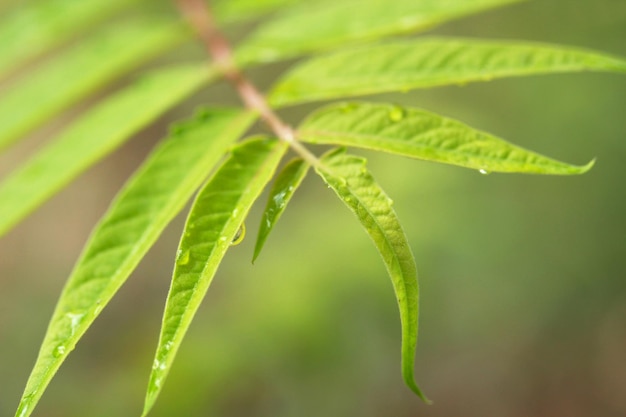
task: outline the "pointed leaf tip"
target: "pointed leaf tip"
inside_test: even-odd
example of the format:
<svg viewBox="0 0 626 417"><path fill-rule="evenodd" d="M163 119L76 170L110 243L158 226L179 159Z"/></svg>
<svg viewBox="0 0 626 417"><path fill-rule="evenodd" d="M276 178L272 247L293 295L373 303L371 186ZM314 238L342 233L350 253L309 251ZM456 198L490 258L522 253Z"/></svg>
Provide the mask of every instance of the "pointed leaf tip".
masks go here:
<svg viewBox="0 0 626 417"><path fill-rule="evenodd" d="M186 122L184 131L163 141L150 155L133 176L129 179L92 233L59 299L34 367L28 380L16 416L25 417L30 415L55 373L74 346L123 284L172 218L179 212L204 180L211 168L218 163L223 153L256 118L250 113L224 109L212 111L210 120L193 119Z"/></svg>
<svg viewBox="0 0 626 417"><path fill-rule="evenodd" d="M309 169L309 164L298 158L289 162L283 169L277 177L270 191L268 199L259 228L253 256L252 263L258 258L266 240L272 230L286 208L296 190L301 184Z"/></svg>
<svg viewBox="0 0 626 417"><path fill-rule="evenodd" d="M366 168L365 159L347 154L344 148L339 148L326 153L316 167L316 171L344 203L356 216L374 243L383 260L393 285L399 307L402 332L401 357L402 376L407 386L425 402L430 403L415 382L414 368L418 329L419 291L415 261L406 236L392 207L392 202L376 182Z"/></svg>
<svg viewBox="0 0 626 417"><path fill-rule="evenodd" d="M412 158L455 165L476 170L482 173L501 172L551 175L571 175L582 174L591 168L593 161L583 166L568 164L521 148L492 135L472 128L458 121L420 109L381 103L347 102L330 105L317 110L307 117L300 125L297 132L300 140L311 143L350 146L391 153Z"/></svg>
<svg viewBox="0 0 626 417"><path fill-rule="evenodd" d="M213 279L218 267L236 235L252 205L270 180L287 148L287 144L272 138L256 138L244 142L234 147L229 157L217 170L198 194L188 216L179 246L172 282L166 303L159 340L145 398L143 416L147 414L154 404L158 396L186 332Z"/></svg>

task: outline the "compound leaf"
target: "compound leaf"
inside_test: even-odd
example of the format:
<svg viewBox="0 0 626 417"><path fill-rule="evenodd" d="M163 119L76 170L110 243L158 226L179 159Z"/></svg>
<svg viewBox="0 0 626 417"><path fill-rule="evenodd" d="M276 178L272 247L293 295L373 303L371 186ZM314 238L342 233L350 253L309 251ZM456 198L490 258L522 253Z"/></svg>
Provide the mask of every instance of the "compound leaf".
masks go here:
<svg viewBox="0 0 626 417"><path fill-rule="evenodd" d="M385 0L341 0L343 1L305 2L299 7L294 7L274 20L263 26L242 45L238 52L238 56L242 62L267 62L292 57L305 53L327 49L351 42L371 40L388 36L425 30L449 20L514 2L519 0L422 0L418 1L410 0L389 1Z"/></svg>
<svg viewBox="0 0 626 417"><path fill-rule="evenodd" d="M70 105L75 103L88 94L153 56L170 48L185 39L187 32L179 25L153 20L136 20L110 26L45 63L7 88L0 97L0 149L6 146Z"/></svg>
<svg viewBox="0 0 626 417"><path fill-rule="evenodd" d="M501 41L492 41L446 38L426 38L421 40L399 41L350 49L324 56L313 58L295 67L278 84L271 95L271 103L279 106L319 100L414 89L489 80L496 78L537 74L590 71L626 72L626 61L603 54L572 48L539 44Z"/></svg>
<svg viewBox="0 0 626 417"><path fill-rule="evenodd" d="M288 163L282 170L277 177L270 191L268 199L260 225L254 250L253 263L260 253L268 236L284 211L295 191L300 185L307 173L309 168L309 164L300 158L296 158Z"/></svg>
<svg viewBox="0 0 626 417"><path fill-rule="evenodd" d="M346 154L342 147L328 153L322 157L320 164L316 167L316 171L355 215L366 230L382 257L393 284L399 306L402 331L402 347L401 351L403 379L409 388L425 401L429 402L414 381L414 366L418 329L418 311L419 291L415 261L406 237L392 207L392 201L377 184L365 166L365 159Z"/></svg>
<svg viewBox="0 0 626 417"><path fill-rule="evenodd" d="M16 69L26 62L40 54L60 44L75 35L89 28L96 23L129 6L138 0L95 0L85 1L65 0L48 0L44 1L36 1L22 2L3 14L0 25L0 76Z"/></svg>
<svg viewBox="0 0 626 417"><path fill-rule="evenodd" d="M17 223L29 213L86 169L119 146L142 128L154 120L165 111L209 80L212 75L204 63L199 65L181 65L154 72L103 101L68 128L60 136L14 172L0 184L0 204L2 211L0 218L0 236Z"/></svg>
<svg viewBox="0 0 626 417"><path fill-rule="evenodd" d="M251 114L232 110L207 110L199 114L196 118L177 125L168 139L158 146L122 189L101 221L95 228L62 293L50 323L35 365L27 384L17 415L23 417L30 414L51 379L67 356L104 307L122 285L169 222L183 207L221 157L229 145L239 137L253 121Z"/></svg>
<svg viewBox="0 0 626 417"><path fill-rule="evenodd" d="M419 109L402 107L395 105L359 102L333 104L314 112L301 123L297 133L300 140L318 144L331 144L382 151L418 159L451 164L479 170L484 173L493 172L512 172L567 175L584 173L591 168L592 163L584 166L576 166L554 160L516 146L494 136L474 129L460 122Z"/></svg>
<svg viewBox="0 0 626 417"><path fill-rule="evenodd" d="M272 138L260 138L247 141L233 149L232 153L199 193L190 211L179 247L172 282L165 309L160 336L144 405L144 416L149 412L156 399L182 340L207 290L221 261L236 235L252 205L270 180L286 150L287 145Z"/></svg>

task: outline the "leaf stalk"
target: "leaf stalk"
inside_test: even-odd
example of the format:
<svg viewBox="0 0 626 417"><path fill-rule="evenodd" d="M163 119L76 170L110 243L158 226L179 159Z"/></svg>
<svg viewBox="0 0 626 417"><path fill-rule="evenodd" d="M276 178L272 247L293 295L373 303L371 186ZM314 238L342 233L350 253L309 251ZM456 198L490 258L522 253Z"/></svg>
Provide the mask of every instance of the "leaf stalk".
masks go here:
<svg viewBox="0 0 626 417"><path fill-rule="evenodd" d="M298 154L311 165L319 166L319 159L297 140L293 129L276 114L269 105L265 97L237 66L233 58L232 49L229 43L219 30L214 19L208 2L203 0L174 0L181 13L192 27L214 61L215 65L222 74L234 87L247 108L258 113L260 117L277 137L288 144Z"/></svg>

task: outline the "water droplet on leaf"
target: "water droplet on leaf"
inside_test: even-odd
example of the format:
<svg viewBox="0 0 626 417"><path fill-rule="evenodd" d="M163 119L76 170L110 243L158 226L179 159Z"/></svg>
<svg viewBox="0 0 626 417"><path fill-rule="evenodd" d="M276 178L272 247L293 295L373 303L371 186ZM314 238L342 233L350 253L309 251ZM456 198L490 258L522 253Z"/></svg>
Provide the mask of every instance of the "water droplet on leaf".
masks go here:
<svg viewBox="0 0 626 417"><path fill-rule="evenodd" d="M231 243L231 246L237 245L241 243L244 239L245 237L246 228L245 230L245 223L242 223L242 224L237 231Z"/></svg>
<svg viewBox="0 0 626 417"><path fill-rule="evenodd" d="M65 317L70 321L70 331L72 336L74 335L77 329L85 314L83 313L73 313L69 312L71 313L66 313Z"/></svg>
<svg viewBox="0 0 626 417"><path fill-rule="evenodd" d="M480 170L479 168L479 173L483 175L488 175L492 172L486 169L482 168Z"/></svg>
<svg viewBox="0 0 626 417"><path fill-rule="evenodd" d="M390 120L393 122L397 122L401 121L404 117L405 113L404 109L398 106L396 106L390 110L388 115Z"/></svg>
<svg viewBox="0 0 626 417"><path fill-rule="evenodd" d="M189 263L190 259L190 253L188 250L184 250L184 251L179 249L177 254L177 258L176 263L179 265L185 265Z"/></svg>
<svg viewBox="0 0 626 417"><path fill-rule="evenodd" d="M286 191L283 191L273 196L273 201L276 206L280 209L284 208L286 203L285 201L286 195Z"/></svg>
<svg viewBox="0 0 626 417"><path fill-rule="evenodd" d="M56 347L53 352L53 356L58 358L65 354L66 350L66 348L64 345L60 345Z"/></svg>

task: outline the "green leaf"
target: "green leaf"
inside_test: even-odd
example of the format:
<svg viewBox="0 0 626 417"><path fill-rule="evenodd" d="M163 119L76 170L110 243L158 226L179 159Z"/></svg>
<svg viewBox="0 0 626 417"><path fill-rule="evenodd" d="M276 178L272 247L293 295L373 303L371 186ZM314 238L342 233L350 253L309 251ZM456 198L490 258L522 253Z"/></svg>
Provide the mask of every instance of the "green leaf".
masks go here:
<svg viewBox="0 0 626 417"><path fill-rule="evenodd" d="M414 366L418 329L418 313L419 291L415 261L406 237L392 207L392 201L377 184L365 167L365 159L345 154L345 150L341 148L332 151L323 156L320 164L316 167L316 171L355 215L366 230L382 257L393 284L399 306L402 330L402 346L401 353L403 378L408 387L427 403L428 401L414 381Z"/></svg>
<svg viewBox="0 0 626 417"><path fill-rule="evenodd" d="M0 97L0 149L6 146L68 106L77 102L91 92L159 53L171 48L186 38L187 32L179 25L153 20L135 20L111 26L89 38L40 66L7 88Z"/></svg>
<svg viewBox="0 0 626 417"><path fill-rule="evenodd" d="M301 7L294 7L276 19L263 26L247 40L242 45L237 54L241 62L263 62L279 60L315 51L324 50L344 44L377 39L388 36L425 30L447 21L495 7L519 1L520 0L400 0L396 1L380 0L341 0L343 1L304 2Z"/></svg>
<svg viewBox="0 0 626 417"><path fill-rule="evenodd" d="M261 138L247 141L234 149L229 157L198 194L188 217L179 247L171 286L167 301L157 350L150 378L144 408L143 417L149 412L156 399L182 340L209 286L220 263L243 222L250 208L270 180L287 148L286 144L275 139Z"/></svg>
<svg viewBox="0 0 626 417"><path fill-rule="evenodd" d="M17 415L23 417L30 414L51 379L67 356L104 307L122 285L169 222L183 207L221 157L229 145L241 135L254 119L251 114L232 110L212 110L203 112L193 119L176 126L170 137L157 147L120 192L99 224L94 230L62 293L49 326L35 365L27 384Z"/></svg>
<svg viewBox="0 0 626 417"><path fill-rule="evenodd" d="M283 169L277 177L269 194L269 196L260 225L253 257L253 263L260 253L268 236L284 211L295 191L300 185L307 173L310 165L302 159L296 158L288 163Z"/></svg>
<svg viewBox="0 0 626 417"><path fill-rule="evenodd" d="M224 0L216 2L213 8L216 16L221 22L232 22L248 20L266 14L282 7L284 7L303 0Z"/></svg>
<svg viewBox="0 0 626 417"><path fill-rule="evenodd" d="M577 72L588 70L618 72L626 72L626 61L606 55L573 48L526 43L445 38L426 38L421 40L399 41L351 49L312 59L292 69L278 84L269 98L273 104L279 106L319 100L396 91L406 91L413 89L491 80L495 78L550 73Z"/></svg>
<svg viewBox="0 0 626 417"><path fill-rule="evenodd" d="M94 0L86 1L64 0L46 0L22 2L3 14L0 24L0 76L15 70L29 60L69 39L73 36L91 27L96 23L105 19L135 3L138 0Z"/></svg>
<svg viewBox="0 0 626 417"><path fill-rule="evenodd" d="M394 105L358 102L330 105L315 112L304 120L298 129L297 136L302 141L319 144L330 144L355 147L387 152L418 159L456 165L479 170L483 173L494 172L513 172L566 175L583 173L590 169L594 162L584 166L576 166L557 161L518 147L491 135L474 129L455 120L447 118L419 109L402 107Z"/></svg>
<svg viewBox="0 0 626 417"><path fill-rule="evenodd" d="M14 172L0 184L0 204L2 211L0 218L0 236L16 224L29 213L86 169L119 146L165 111L209 80L212 75L205 64L172 67L164 70L157 71L110 97L92 109L60 135L56 140L43 149L24 165Z"/></svg>

